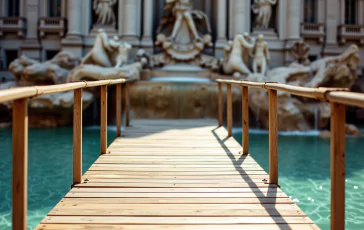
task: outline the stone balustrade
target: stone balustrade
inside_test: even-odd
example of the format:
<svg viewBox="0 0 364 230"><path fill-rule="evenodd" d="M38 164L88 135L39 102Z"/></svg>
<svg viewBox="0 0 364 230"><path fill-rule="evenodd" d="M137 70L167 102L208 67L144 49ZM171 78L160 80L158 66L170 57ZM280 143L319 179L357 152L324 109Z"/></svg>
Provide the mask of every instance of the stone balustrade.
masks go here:
<svg viewBox="0 0 364 230"><path fill-rule="evenodd" d="M362 25L339 25L338 28L339 41L341 44L345 44L348 40L353 41L359 42L362 46L364 43L364 26Z"/></svg>
<svg viewBox="0 0 364 230"><path fill-rule="evenodd" d="M12 34L16 34L20 37L25 37L26 31L26 19L22 17L0 17L0 36L3 36L8 33Z"/></svg>
<svg viewBox="0 0 364 230"><path fill-rule="evenodd" d="M40 23L38 28L41 37L45 37L48 34L57 34L61 37L64 37L66 33L67 27L67 25L66 18L56 17L43 17L39 19L40 21Z"/></svg>
<svg viewBox="0 0 364 230"><path fill-rule="evenodd" d="M314 39L321 43L324 41L325 33L325 27L323 23L301 23L301 37L308 39Z"/></svg>

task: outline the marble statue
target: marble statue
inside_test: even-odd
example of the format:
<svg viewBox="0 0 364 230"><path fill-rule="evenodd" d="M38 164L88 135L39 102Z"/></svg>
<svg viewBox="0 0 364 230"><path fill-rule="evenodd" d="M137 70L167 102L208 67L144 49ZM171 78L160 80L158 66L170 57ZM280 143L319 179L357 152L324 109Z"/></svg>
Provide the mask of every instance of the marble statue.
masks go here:
<svg viewBox="0 0 364 230"><path fill-rule="evenodd" d="M93 48L90 51L83 59L81 64L83 65L87 64L94 65L111 68L112 67L120 67L127 63L128 54L131 49L131 45L127 43L120 43L119 38L116 36L112 39L109 40L108 36L103 29L99 29L95 41Z"/></svg>
<svg viewBox="0 0 364 230"><path fill-rule="evenodd" d="M9 70L14 74L16 82L23 85L31 85L44 83L48 82L52 84L60 84L65 83L68 75L71 69L80 64L80 59L75 57L70 53L61 51L50 60L42 63L27 57L24 55L10 63Z"/></svg>
<svg viewBox="0 0 364 230"><path fill-rule="evenodd" d="M294 43L290 50L291 55L297 63L305 65L309 65L310 63L308 56L309 56L310 50L310 46L305 42L302 39Z"/></svg>
<svg viewBox="0 0 364 230"><path fill-rule="evenodd" d="M234 39L233 42L229 42L227 46L225 48L225 55L223 63L223 69L224 73L230 75L230 74L237 75L244 74L242 75L247 75L251 73L244 60L245 53L249 53L251 51L248 51L254 48L254 42L250 43L247 39L248 37L241 34L237 34Z"/></svg>
<svg viewBox="0 0 364 230"><path fill-rule="evenodd" d="M336 56L328 57L323 58L311 63L308 67L297 63L293 63L287 67L280 67L269 70L266 76L259 74L250 74L246 80L260 82L276 82L284 84L306 87L312 87L316 88L320 87L347 88L351 88L357 78L357 73L360 63L359 50L356 45L352 45L341 54ZM295 97L287 93L282 92L278 92L279 102L278 107L279 121L279 130L290 131L297 130L306 131L314 128L314 122L317 118L317 128L322 129L328 126L330 119L330 104L322 101L309 100L305 98ZM249 90L249 106L254 115L256 116L265 128L269 127L268 121L269 111L268 96L265 90L255 89Z"/></svg>
<svg viewBox="0 0 364 230"><path fill-rule="evenodd" d="M252 6L252 10L255 15L256 13L255 23L256 27L265 29L269 28L269 24L271 19L272 13L272 6L276 4L278 0L254 0L254 4Z"/></svg>
<svg viewBox="0 0 364 230"><path fill-rule="evenodd" d="M192 4L192 0L166 0L166 8L165 6L166 16L162 17L160 26L157 31L157 38L156 45L161 46L166 51L166 55L169 55L174 60L187 62L194 59L207 47L212 47L211 27L207 16L204 12L197 10L193 10Z"/></svg>
<svg viewBox="0 0 364 230"><path fill-rule="evenodd" d="M94 5L93 7L97 16L98 16L96 23L96 24L101 25L113 25L116 23L116 19L113 8L116 5L117 1L118 0L94 0Z"/></svg>
<svg viewBox="0 0 364 230"><path fill-rule="evenodd" d="M69 75L67 81L68 82L84 80L103 80L118 79L122 78L129 79L138 80L140 76L140 72L142 69L142 64L137 62L133 64L122 66L124 67L111 68L107 68L95 65L85 64L86 65L81 65L75 68Z"/></svg>
<svg viewBox="0 0 364 230"><path fill-rule="evenodd" d="M261 33L257 38L255 44L253 51L253 72L255 73L259 73L263 75L265 75L267 71L270 61L270 57L269 50L267 42L263 41L264 37Z"/></svg>

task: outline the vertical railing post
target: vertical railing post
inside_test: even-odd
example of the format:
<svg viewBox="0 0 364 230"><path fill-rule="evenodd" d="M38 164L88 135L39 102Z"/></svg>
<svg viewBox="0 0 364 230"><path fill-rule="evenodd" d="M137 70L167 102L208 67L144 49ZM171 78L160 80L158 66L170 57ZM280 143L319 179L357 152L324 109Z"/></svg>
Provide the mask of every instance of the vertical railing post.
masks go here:
<svg viewBox="0 0 364 230"><path fill-rule="evenodd" d="M232 125L233 121L232 106L232 86L231 84L227 84L227 117L228 133L228 137L231 137L232 135Z"/></svg>
<svg viewBox="0 0 364 230"><path fill-rule="evenodd" d="M27 179L28 171L27 173L28 163L28 107L27 109L28 99L26 98L14 100L13 107L13 113L12 148L13 155L12 162L12 228L18 230L27 230Z"/></svg>
<svg viewBox="0 0 364 230"><path fill-rule="evenodd" d="M345 170L346 165L345 133L346 111L346 106L342 104L335 103L331 103L331 216L330 229L333 230L345 229Z"/></svg>
<svg viewBox="0 0 364 230"><path fill-rule="evenodd" d="M121 84L117 84L116 87L116 124L117 130L116 137L121 137L121 131L122 115L122 111L121 106L122 108L121 102L122 104L122 97L121 99L122 94L121 89Z"/></svg>
<svg viewBox="0 0 364 230"><path fill-rule="evenodd" d="M275 90L269 90L269 183L272 184L278 184L278 116L277 111L278 113L277 104L277 91Z"/></svg>
<svg viewBox="0 0 364 230"><path fill-rule="evenodd" d="M222 87L222 83L219 82L218 85L218 118L219 126L220 128L223 124L223 98Z"/></svg>
<svg viewBox="0 0 364 230"><path fill-rule="evenodd" d="M74 92L73 125L73 185L78 184L82 182L82 89L75 89Z"/></svg>
<svg viewBox="0 0 364 230"><path fill-rule="evenodd" d="M130 125L130 105L129 88L130 84L128 81L125 85L124 91L125 105L125 110L126 116L125 114L126 123L126 127L129 127Z"/></svg>
<svg viewBox="0 0 364 230"><path fill-rule="evenodd" d="M242 153L243 155L247 155L249 151L249 117L248 92L248 87L246 86L242 86L242 125L243 133L242 138L243 148Z"/></svg>
<svg viewBox="0 0 364 230"><path fill-rule="evenodd" d="M107 85L103 85L102 87L101 85L101 111L100 132L100 136L101 154L106 154L107 150L107 95L108 87Z"/></svg>

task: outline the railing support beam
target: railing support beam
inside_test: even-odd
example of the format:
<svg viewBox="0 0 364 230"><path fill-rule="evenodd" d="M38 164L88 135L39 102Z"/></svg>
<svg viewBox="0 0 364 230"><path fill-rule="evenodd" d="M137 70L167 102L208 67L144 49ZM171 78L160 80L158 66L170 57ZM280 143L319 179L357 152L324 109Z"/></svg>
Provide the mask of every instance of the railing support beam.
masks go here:
<svg viewBox="0 0 364 230"><path fill-rule="evenodd" d="M232 137L232 125L233 121L232 106L232 86L231 84L227 84L227 117L228 133L228 137Z"/></svg>
<svg viewBox="0 0 364 230"><path fill-rule="evenodd" d="M278 184L278 116L277 111L278 113L277 100L277 91L275 90L269 90L269 183L272 184Z"/></svg>
<svg viewBox="0 0 364 230"><path fill-rule="evenodd" d="M129 127L130 125L130 101L129 88L130 86L128 81L125 85L124 90L125 106L125 110L126 116L125 114L126 123L126 127Z"/></svg>
<svg viewBox="0 0 364 230"><path fill-rule="evenodd" d="M333 230L345 229L345 173L346 161L345 138L346 107L346 106L342 104L335 103L331 103L331 218L330 229Z"/></svg>
<svg viewBox="0 0 364 230"><path fill-rule="evenodd" d="M74 96L73 127L73 185L82 183L82 89L77 89L75 90L74 91Z"/></svg>
<svg viewBox="0 0 364 230"><path fill-rule="evenodd" d="M117 130L116 137L121 137L121 133L122 115L122 108L121 110L122 104L122 95L121 84L117 84L116 87L116 124Z"/></svg>
<svg viewBox="0 0 364 230"><path fill-rule="evenodd" d="M107 85L103 85L102 87L101 85L101 110L100 133L100 140L101 150L101 154L106 154L107 150L107 103L108 87Z"/></svg>
<svg viewBox="0 0 364 230"><path fill-rule="evenodd" d="M249 151L249 109L248 100L249 102L248 95L248 87L246 86L242 86L242 127L243 131L242 140L243 146L242 153L243 155L247 155Z"/></svg>
<svg viewBox="0 0 364 230"><path fill-rule="evenodd" d="M27 230L27 198L28 154L28 99L26 98L14 100L13 107L12 150L13 151L12 166L12 224L12 228L18 230Z"/></svg>
<svg viewBox="0 0 364 230"><path fill-rule="evenodd" d="M218 118L219 126L220 128L223 124L223 98L222 87L222 83L218 83Z"/></svg>

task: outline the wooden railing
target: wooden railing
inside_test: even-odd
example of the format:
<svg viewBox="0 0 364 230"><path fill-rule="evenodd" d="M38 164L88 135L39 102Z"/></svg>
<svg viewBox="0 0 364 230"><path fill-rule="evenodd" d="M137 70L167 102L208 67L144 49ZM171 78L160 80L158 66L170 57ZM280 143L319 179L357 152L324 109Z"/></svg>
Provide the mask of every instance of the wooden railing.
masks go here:
<svg viewBox="0 0 364 230"><path fill-rule="evenodd" d="M227 84L227 123L229 136L232 135L232 99L231 85L239 85L242 89L242 95L243 107L242 106L243 149L242 154L248 154L249 139L248 138L249 123L248 106L248 88L258 88L268 90L269 94L269 183L274 184L278 184L278 134L277 91L282 91L293 95L327 101L331 104L331 145L330 149L331 153L331 230L340 230L345 229L345 161L346 157L345 148L345 135L346 105L355 106L364 108L364 94L350 92L346 89L334 88L308 88L269 82L261 83L245 81L223 80L218 79L218 91L219 97L218 102L219 110L218 117L220 126L223 122L222 112L223 104L222 99L223 95L222 84Z"/></svg>
<svg viewBox="0 0 364 230"><path fill-rule="evenodd" d="M121 110L122 84L125 84L124 89L124 94L126 103L125 108L126 125L129 126L129 87L130 81L123 79L107 80L83 82L78 82L49 86L44 86L22 87L4 90L0 91L0 102L13 101L12 144L12 155L13 153L12 164L12 228L18 230L23 230L27 229L27 195L28 141L28 99L34 97L46 94L52 94L74 90L73 143L73 185L82 183L82 91L86 88L101 86L101 113L100 136L101 154L106 154L107 150L107 97L109 85L116 85L116 99L117 137L121 137Z"/></svg>

